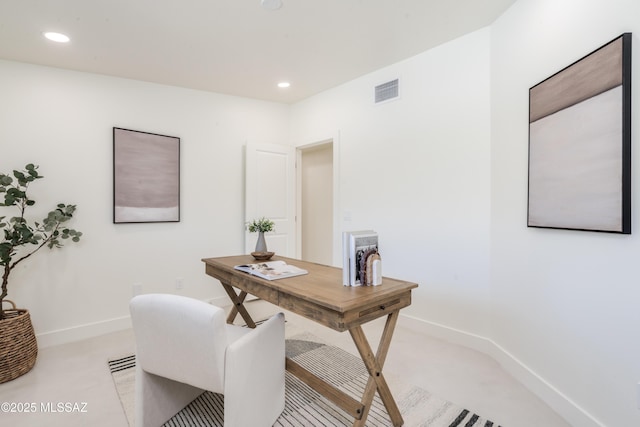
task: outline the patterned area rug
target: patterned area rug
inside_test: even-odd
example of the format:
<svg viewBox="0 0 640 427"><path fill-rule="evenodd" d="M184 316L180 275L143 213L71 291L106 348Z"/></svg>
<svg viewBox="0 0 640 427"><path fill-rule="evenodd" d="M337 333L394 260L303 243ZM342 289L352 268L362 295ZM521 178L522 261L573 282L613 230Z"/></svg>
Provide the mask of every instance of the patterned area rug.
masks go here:
<svg viewBox="0 0 640 427"><path fill-rule="evenodd" d="M368 376L364 364L359 358L339 348L321 343L314 337L305 334L287 339L286 344L287 356L348 394L360 401ZM384 374L407 426L452 427L493 427L494 423L452 403L441 399L420 388L403 383L389 375ZM353 421L347 414L292 375L286 372L286 401L283 413L274 425L279 427L342 426L352 425ZM210 427L223 427L223 395L205 392L167 422L163 427L183 427L187 426ZM109 360L109 366L130 426L134 426L134 405L135 355ZM366 425L373 427L391 426L390 421L382 402L376 394Z"/></svg>

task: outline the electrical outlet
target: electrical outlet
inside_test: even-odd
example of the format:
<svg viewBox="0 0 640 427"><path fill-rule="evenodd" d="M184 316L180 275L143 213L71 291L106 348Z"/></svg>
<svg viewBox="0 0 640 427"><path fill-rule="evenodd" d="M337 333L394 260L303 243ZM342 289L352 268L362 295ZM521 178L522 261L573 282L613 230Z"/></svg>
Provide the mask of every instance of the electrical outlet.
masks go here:
<svg viewBox="0 0 640 427"><path fill-rule="evenodd" d="M176 277L175 286L176 290L180 290L183 289L184 285L183 282L183 278L179 277L177 279Z"/></svg>
<svg viewBox="0 0 640 427"><path fill-rule="evenodd" d="M133 296L136 296L141 294L142 292L142 284L138 282L132 284L132 292Z"/></svg>

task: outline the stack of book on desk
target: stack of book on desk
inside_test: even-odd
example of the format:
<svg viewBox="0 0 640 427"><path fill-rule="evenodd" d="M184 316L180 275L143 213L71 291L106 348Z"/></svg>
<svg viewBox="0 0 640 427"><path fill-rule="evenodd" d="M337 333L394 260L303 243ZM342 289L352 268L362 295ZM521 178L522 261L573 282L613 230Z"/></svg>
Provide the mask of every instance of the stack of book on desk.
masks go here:
<svg viewBox="0 0 640 427"><path fill-rule="evenodd" d="M348 286L379 285L382 283L381 262L378 245L378 235L375 231L369 230L357 231L343 232L343 285Z"/></svg>

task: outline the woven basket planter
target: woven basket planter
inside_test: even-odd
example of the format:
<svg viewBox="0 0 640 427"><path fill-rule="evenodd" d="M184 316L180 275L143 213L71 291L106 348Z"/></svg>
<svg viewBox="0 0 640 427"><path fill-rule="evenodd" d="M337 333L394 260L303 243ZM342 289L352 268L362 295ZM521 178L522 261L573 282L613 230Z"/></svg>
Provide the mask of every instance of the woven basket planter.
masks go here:
<svg viewBox="0 0 640 427"><path fill-rule="evenodd" d="M16 309L15 304L7 300L3 300L12 304L13 308L4 311L6 317L0 321L0 383L10 381L30 371L34 366L38 352L37 343L35 335L28 310L22 309Z"/></svg>

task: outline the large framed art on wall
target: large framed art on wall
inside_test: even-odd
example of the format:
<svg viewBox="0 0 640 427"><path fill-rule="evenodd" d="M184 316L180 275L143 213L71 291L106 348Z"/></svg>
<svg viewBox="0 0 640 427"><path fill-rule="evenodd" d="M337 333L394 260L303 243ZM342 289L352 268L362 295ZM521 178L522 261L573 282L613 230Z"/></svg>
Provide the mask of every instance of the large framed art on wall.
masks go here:
<svg viewBox="0 0 640 427"><path fill-rule="evenodd" d="M528 227L539 227L609 232L631 234L631 33L625 33L569 66L529 89L529 160Z"/></svg>
<svg viewBox="0 0 640 427"><path fill-rule="evenodd" d="M113 127L114 175L114 223L169 222L178 222L180 218L180 138Z"/></svg>

